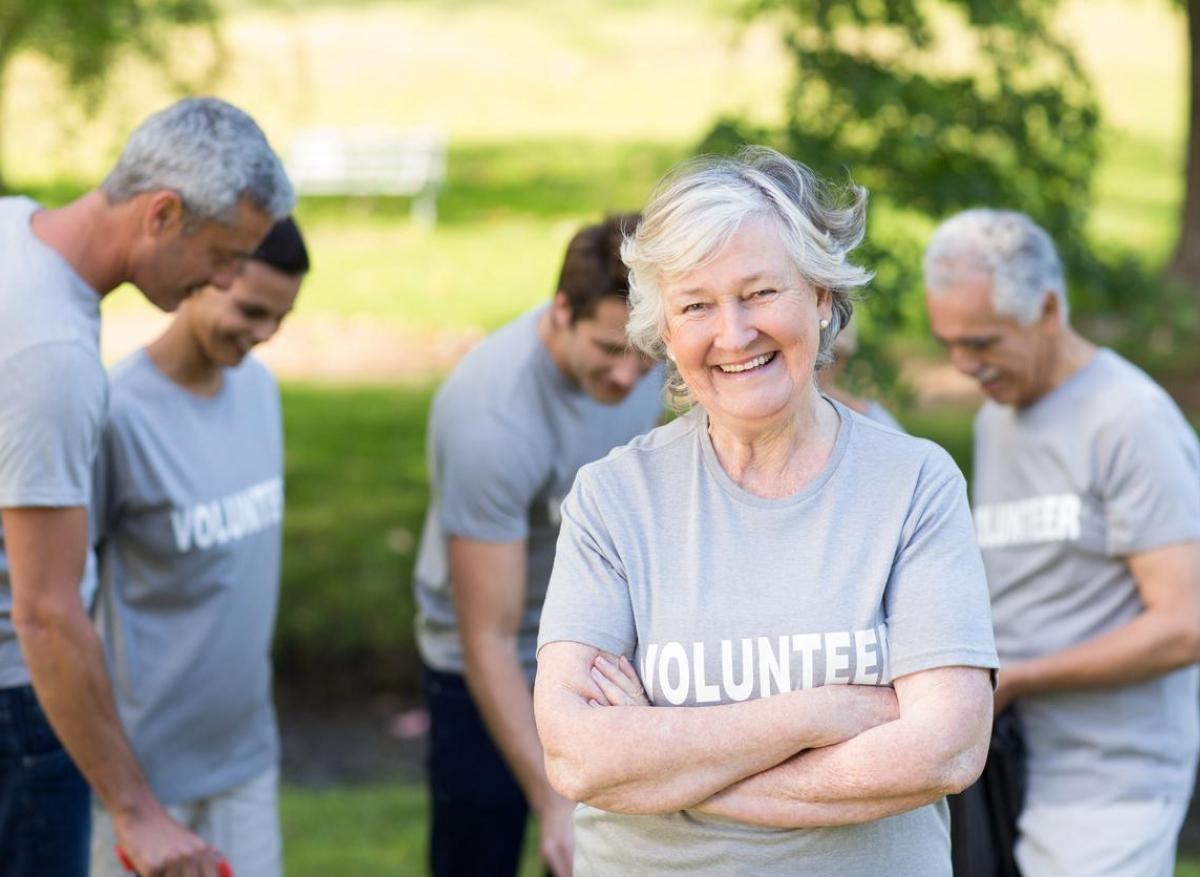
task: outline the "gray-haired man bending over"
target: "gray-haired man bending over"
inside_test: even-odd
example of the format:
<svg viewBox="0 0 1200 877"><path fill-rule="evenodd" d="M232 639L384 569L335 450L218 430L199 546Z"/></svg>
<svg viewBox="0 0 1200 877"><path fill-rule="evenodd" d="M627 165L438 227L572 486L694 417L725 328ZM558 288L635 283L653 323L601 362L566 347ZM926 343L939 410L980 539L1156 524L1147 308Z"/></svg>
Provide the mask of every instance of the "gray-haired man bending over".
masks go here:
<svg viewBox="0 0 1200 877"><path fill-rule="evenodd" d="M1110 350L1098 349L1069 326L1062 267L1050 237L1023 214L975 209L950 218L936 231L925 253L926 301L932 329L960 371L977 379L988 398L975 419L974 493L976 531L988 574L1001 669L996 697L997 715L1011 704L1023 726L1028 757L1025 808L1017 823L1016 860L1025 877L1045 875L1171 875L1178 831L1192 790L1200 733L1197 705L1200 650L1200 451L1195 434L1170 398L1147 375Z"/></svg>
<svg viewBox="0 0 1200 877"><path fill-rule="evenodd" d="M228 289L242 260L255 250L274 220L290 213L295 197L281 165L254 121L235 107L214 99L186 99L149 118L132 134L116 166L98 189L59 209L47 210L25 197L0 198L0 430L0 849L5 874L83 875L87 870L89 785L115 819L117 840L141 874L214 874L213 849L172 820L152 794L121 730L100 644L78 594L88 550L87 510L93 462L107 408L108 383L98 355L99 299L123 282L133 282L156 306L171 311L194 290L209 284Z"/></svg>

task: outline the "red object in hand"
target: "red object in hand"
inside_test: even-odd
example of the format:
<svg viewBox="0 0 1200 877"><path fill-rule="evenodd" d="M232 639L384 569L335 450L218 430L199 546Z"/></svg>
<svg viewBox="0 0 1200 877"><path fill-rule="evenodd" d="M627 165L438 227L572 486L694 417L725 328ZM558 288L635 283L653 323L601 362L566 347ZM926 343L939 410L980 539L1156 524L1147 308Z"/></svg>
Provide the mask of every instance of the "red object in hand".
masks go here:
<svg viewBox="0 0 1200 877"><path fill-rule="evenodd" d="M120 862L127 872L136 874L134 866L123 849L119 845L115 849L116 854ZM233 877L232 869L228 862L225 858L221 858L217 864L217 868L219 877Z"/></svg>

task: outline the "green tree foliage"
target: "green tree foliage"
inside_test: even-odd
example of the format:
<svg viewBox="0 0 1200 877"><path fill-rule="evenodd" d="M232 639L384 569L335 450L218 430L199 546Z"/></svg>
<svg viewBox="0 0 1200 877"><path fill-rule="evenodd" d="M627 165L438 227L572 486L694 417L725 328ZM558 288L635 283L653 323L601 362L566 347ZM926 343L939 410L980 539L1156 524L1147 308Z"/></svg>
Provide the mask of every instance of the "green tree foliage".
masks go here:
<svg viewBox="0 0 1200 877"><path fill-rule="evenodd" d="M152 60L175 85L180 85L169 54L168 36L173 27L186 25L205 28L213 47L220 46L216 30L218 10L214 0L0 0L0 111L3 106L5 73L9 63L18 52L29 51L42 55L62 70L68 83L89 106L94 104L103 85L104 75L121 50L131 49ZM0 173L0 192L5 184Z"/></svg>
<svg viewBox="0 0 1200 877"><path fill-rule="evenodd" d="M974 206L1008 207L1028 212L1053 235L1072 274L1072 292L1077 309L1096 311L1120 304L1136 271L1132 262L1101 264L1089 246L1085 230L1098 151L1099 112L1095 93L1073 50L1052 30L1053 0L751 0L741 8L748 17L775 20L794 63L794 80L787 99L786 121L781 130L754 129L733 118L719 121L700 146L703 151L727 152L744 142L767 142L802 160L829 178L851 176L872 191L871 221L863 260L878 271L870 306L871 322L861 333L863 353L878 365L879 337L919 312L920 253L933 223L955 211ZM875 372L887 383L886 367Z"/></svg>

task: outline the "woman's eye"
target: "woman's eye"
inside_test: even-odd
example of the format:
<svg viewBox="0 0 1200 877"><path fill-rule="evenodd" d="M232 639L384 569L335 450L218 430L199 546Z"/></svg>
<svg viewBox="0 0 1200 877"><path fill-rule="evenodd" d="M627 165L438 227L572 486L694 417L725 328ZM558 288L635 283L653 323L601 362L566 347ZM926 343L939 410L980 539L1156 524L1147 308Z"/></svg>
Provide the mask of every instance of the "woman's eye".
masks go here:
<svg viewBox="0 0 1200 877"><path fill-rule="evenodd" d="M768 298L774 296L778 291L774 289L764 289L753 292L753 296L757 298Z"/></svg>
<svg viewBox="0 0 1200 877"><path fill-rule="evenodd" d="M705 303L699 302L693 302L695 303L690 303L684 306L682 310L683 313L699 313L706 307Z"/></svg>

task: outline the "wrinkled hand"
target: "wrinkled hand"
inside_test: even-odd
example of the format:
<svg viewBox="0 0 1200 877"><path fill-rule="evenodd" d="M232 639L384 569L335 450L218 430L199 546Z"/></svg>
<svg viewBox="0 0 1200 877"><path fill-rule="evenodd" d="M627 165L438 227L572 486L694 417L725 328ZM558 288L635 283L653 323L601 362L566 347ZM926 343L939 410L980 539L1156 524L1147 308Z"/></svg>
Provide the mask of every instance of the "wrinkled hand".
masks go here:
<svg viewBox="0 0 1200 877"><path fill-rule="evenodd" d="M539 813L539 851L549 873L556 877L571 877L574 845L573 822L575 803L556 795L551 803L544 806Z"/></svg>
<svg viewBox="0 0 1200 877"><path fill-rule="evenodd" d="M216 849L172 819L162 807L156 803L144 813L115 821L118 845L123 849L140 877L218 877L217 862L222 858Z"/></svg>
<svg viewBox="0 0 1200 877"><path fill-rule="evenodd" d="M596 707L607 706L651 706L643 687L631 663L623 656L618 657L601 652L594 660L590 673L600 690L604 699L597 698L589 700L589 705Z"/></svg>

